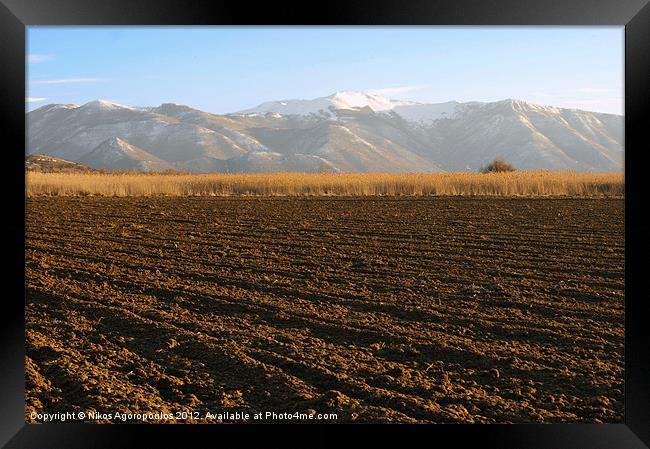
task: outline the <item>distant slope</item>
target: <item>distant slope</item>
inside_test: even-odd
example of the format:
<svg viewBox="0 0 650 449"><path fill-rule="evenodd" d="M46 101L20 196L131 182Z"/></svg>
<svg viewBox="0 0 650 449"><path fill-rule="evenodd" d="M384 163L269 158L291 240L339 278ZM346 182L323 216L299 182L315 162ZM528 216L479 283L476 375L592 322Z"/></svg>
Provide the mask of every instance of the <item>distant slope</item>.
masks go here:
<svg viewBox="0 0 650 449"><path fill-rule="evenodd" d="M172 117L145 110L132 108L104 101L98 100L76 107L60 107L56 105L48 105L28 113L28 152L46 152L55 156L74 160L78 160L109 138L116 137L128 142L161 159L173 164L178 163L199 168L205 166L209 170L211 163L243 154L247 152L226 135L189 123L185 123Z"/></svg>
<svg viewBox="0 0 650 449"><path fill-rule="evenodd" d="M97 169L108 168L115 170L133 170L149 172L154 171L163 171L173 169L173 165L119 138L113 137L104 141L89 153L80 158L80 162Z"/></svg>
<svg viewBox="0 0 650 449"><path fill-rule="evenodd" d="M376 112L389 110L397 106L417 104L413 102L391 100L381 96L370 93L351 91L341 91L326 97L317 98L312 100L289 100L275 101L264 103L254 108L241 111L244 114L264 114L270 112L278 113L284 115L308 115L312 114L329 115L335 110L347 110L367 107Z"/></svg>
<svg viewBox="0 0 650 449"><path fill-rule="evenodd" d="M569 109L539 106L516 100L505 100L500 102L468 105L463 105L454 119L439 120L422 129L431 141L439 142L434 148L438 151L432 155L447 170L476 170L484 163L499 157L505 159L519 169L539 169L593 171L623 171L623 120L621 116Z"/></svg>
<svg viewBox="0 0 650 449"><path fill-rule="evenodd" d="M169 167L196 172L332 171L341 172L406 172L475 171L495 158L503 158L519 169L538 169L592 171L623 171L623 116L537 105L511 99L487 103L480 102L425 104L387 99L370 93L345 91L312 100L290 100L264 103L258 107L232 114L219 115L172 103L148 108L135 108L100 100L81 105L47 105L28 113L28 152L43 153L75 161L86 161L94 166L107 163L109 168L133 167L140 171ZM109 160L109 147L91 155L100 145L110 139L117 139L135 148L129 157L123 150L120 162Z"/></svg>
<svg viewBox="0 0 650 449"><path fill-rule="evenodd" d="M80 173L93 172L95 170L81 163L66 160L43 154L27 155L25 162L25 169L29 172L56 173Z"/></svg>

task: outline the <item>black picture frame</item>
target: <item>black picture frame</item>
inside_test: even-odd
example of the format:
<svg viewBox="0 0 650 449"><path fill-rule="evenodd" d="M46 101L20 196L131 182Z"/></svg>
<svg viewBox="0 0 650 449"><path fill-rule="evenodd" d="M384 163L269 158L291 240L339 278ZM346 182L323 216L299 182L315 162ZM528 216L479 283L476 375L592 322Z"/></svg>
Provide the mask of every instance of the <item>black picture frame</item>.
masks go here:
<svg viewBox="0 0 650 449"><path fill-rule="evenodd" d="M238 425L227 426L59 424L26 425L24 421L24 278L25 208L24 161L25 131L25 27L31 25L614 25L625 26L625 290L625 424L434 425L430 426L334 426L335 430L343 428L363 436L396 437L405 445L404 433L434 445L465 445L469 442L489 447L538 449L583 448L646 448L650 446L650 326L646 324L647 279L645 257L649 249L650 219L646 213L648 157L647 133L650 128L647 111L650 106L650 7L647 0L520 0L488 1L454 0L433 2L424 0L396 1L304 2L297 4L286 2L233 2L161 0L134 1L124 0L0 0L0 96L4 170L2 176L4 215L0 221L4 257L0 349L0 395L1 400L0 445L9 448L65 448L153 446L154 439L173 445L193 446L201 438L219 445L226 436L237 438L240 444L263 430L290 440L284 426ZM311 439L336 444L337 432L330 426L306 425Z"/></svg>

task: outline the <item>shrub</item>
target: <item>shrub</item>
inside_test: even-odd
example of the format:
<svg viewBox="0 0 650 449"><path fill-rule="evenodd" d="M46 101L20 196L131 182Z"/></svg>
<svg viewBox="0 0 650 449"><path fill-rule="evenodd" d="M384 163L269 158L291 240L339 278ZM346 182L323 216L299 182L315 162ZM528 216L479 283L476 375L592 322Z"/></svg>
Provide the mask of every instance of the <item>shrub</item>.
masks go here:
<svg viewBox="0 0 650 449"><path fill-rule="evenodd" d="M512 172L516 169L510 164L499 158L498 158L493 161L480 169L481 173L505 172Z"/></svg>

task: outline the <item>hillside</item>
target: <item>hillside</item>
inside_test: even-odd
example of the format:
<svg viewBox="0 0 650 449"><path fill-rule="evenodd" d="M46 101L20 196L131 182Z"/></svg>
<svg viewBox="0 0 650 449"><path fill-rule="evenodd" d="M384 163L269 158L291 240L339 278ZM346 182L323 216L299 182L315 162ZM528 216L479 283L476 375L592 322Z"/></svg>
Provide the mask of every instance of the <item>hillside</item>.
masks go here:
<svg viewBox="0 0 650 449"><path fill-rule="evenodd" d="M505 159L519 169L530 170L623 171L623 116L538 105L511 99L488 103L481 102L425 104L393 100L367 93L346 91L311 100L280 100L235 113L219 115L168 102L157 107L136 108L100 100L81 105L47 105L28 113L28 153L43 153L73 161L85 161L93 167L106 166L111 169L128 168L147 171L170 168L195 172L263 172L267 171L398 172L474 171L497 157ZM109 156L110 148L97 149L109 140L115 148L115 139L119 139L120 157Z"/></svg>
<svg viewBox="0 0 650 449"><path fill-rule="evenodd" d="M25 162L25 169L29 172L54 173L86 173L96 171L91 168L83 164L46 155L40 154L36 154L27 156Z"/></svg>

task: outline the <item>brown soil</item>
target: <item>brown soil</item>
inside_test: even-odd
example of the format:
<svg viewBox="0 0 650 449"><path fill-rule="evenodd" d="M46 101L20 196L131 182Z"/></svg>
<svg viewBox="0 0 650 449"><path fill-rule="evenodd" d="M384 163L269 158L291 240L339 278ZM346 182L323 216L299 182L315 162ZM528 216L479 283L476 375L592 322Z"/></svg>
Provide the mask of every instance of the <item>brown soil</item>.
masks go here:
<svg viewBox="0 0 650 449"><path fill-rule="evenodd" d="M521 422L623 422L624 270L624 200L610 199L364 198L305 199L267 198L33 198L27 203L26 280L26 421L32 412L198 412L249 411L338 413L338 422L516 423ZM98 423L115 419L87 419Z"/></svg>

